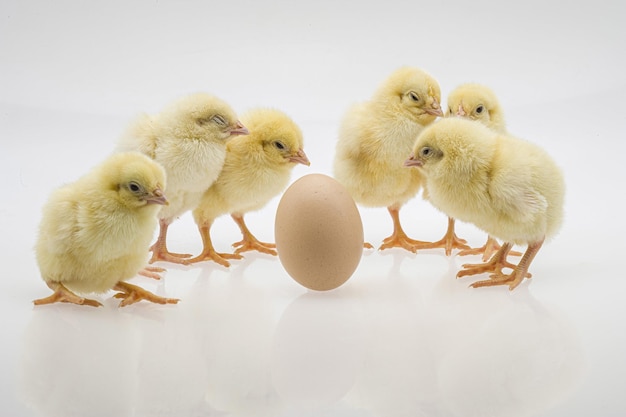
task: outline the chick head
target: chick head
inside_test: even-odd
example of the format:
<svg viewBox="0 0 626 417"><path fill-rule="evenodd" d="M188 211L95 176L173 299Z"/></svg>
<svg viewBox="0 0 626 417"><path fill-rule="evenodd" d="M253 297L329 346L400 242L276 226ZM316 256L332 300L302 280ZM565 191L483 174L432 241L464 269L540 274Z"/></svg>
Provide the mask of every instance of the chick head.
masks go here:
<svg viewBox="0 0 626 417"><path fill-rule="evenodd" d="M480 84L468 83L458 87L449 94L447 102L448 106L446 117L455 116L463 117L477 121L494 130L503 133L506 131L503 112L496 96L490 88Z"/></svg>
<svg viewBox="0 0 626 417"><path fill-rule="evenodd" d="M282 111L271 109L254 109L241 117L250 130L249 136L239 139L257 148L255 152L268 166L286 166L290 168L299 163L309 166L310 162L303 149L303 135L297 124Z"/></svg>
<svg viewBox="0 0 626 417"><path fill-rule="evenodd" d="M223 142L237 135L246 135L250 132L238 119L233 109L224 101L214 96L204 93L197 93L185 97L177 101L164 111L159 119L165 129L169 130L171 135L182 140L214 141Z"/></svg>
<svg viewBox="0 0 626 417"><path fill-rule="evenodd" d="M418 167L428 178L466 178L477 170L487 169L496 149L497 133L477 122L461 118L446 118L425 128L417 138L411 156L405 162L406 167Z"/></svg>
<svg viewBox="0 0 626 417"><path fill-rule="evenodd" d="M385 106L391 111L402 115L422 125L426 125L434 121L437 116L444 116L440 106L441 100L441 96L439 84L433 77L421 69L409 67L402 67L390 75L387 79L379 88L375 95L376 98L385 103Z"/></svg>
<svg viewBox="0 0 626 417"><path fill-rule="evenodd" d="M155 205L167 205L168 201L162 191L166 184L165 172L161 165L139 152L125 152L114 155L101 166L102 173L100 177L105 188L117 194L116 199L125 207L132 209Z"/></svg>

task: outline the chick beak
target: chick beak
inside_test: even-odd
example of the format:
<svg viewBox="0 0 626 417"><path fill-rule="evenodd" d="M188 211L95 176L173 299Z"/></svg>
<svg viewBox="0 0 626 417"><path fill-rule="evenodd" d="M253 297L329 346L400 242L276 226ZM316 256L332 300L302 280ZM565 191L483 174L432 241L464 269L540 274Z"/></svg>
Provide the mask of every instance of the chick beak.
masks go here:
<svg viewBox="0 0 626 417"><path fill-rule="evenodd" d="M462 105L460 104L456 113L457 116L462 117L466 116L466 114L465 110L464 110Z"/></svg>
<svg viewBox="0 0 626 417"><path fill-rule="evenodd" d="M288 158L289 162L300 163L307 166L310 166L310 162L304 151L300 148L296 154L289 157Z"/></svg>
<svg viewBox="0 0 626 417"><path fill-rule="evenodd" d="M250 133L248 129L239 121L237 121L235 125L235 127L230 130L230 134L231 136L240 135L247 135Z"/></svg>
<svg viewBox="0 0 626 417"><path fill-rule="evenodd" d="M404 162L404 167L419 167L423 166L423 164L422 160L418 159L413 155L415 154L411 154L408 159Z"/></svg>
<svg viewBox="0 0 626 417"><path fill-rule="evenodd" d="M169 205L169 203L162 191L161 189L157 188L146 199L147 204Z"/></svg>
<svg viewBox="0 0 626 417"><path fill-rule="evenodd" d="M437 99L433 99L433 102L430 108L426 108L424 111L429 114L434 116L443 117L444 115L440 105Z"/></svg>

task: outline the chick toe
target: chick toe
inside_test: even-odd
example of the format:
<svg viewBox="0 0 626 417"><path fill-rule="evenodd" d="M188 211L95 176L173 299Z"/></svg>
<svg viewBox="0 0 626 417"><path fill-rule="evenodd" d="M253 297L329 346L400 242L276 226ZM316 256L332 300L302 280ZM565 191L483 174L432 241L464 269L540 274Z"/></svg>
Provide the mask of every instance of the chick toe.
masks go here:
<svg viewBox="0 0 626 417"><path fill-rule="evenodd" d="M161 297L137 286L124 282L118 282L113 289L121 292L115 294L113 298L121 298L122 300L118 306L123 307L137 302L143 300L159 304L177 304L180 300L178 299Z"/></svg>
<svg viewBox="0 0 626 417"><path fill-rule="evenodd" d="M50 304L58 302L70 303L80 305L85 305L95 307L99 307L103 305L98 301L81 297L77 295L59 283L49 283L48 286L55 291L53 294L45 298L37 299L32 302L36 305L41 305Z"/></svg>

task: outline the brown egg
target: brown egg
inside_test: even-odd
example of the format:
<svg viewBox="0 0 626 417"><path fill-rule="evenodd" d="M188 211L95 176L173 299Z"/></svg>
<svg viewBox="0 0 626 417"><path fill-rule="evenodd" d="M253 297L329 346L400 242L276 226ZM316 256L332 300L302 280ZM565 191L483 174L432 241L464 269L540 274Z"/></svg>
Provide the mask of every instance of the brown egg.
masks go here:
<svg viewBox="0 0 626 417"><path fill-rule="evenodd" d="M362 256L364 239L362 221L354 201L343 186L331 177L321 174L310 174L302 177L293 183L284 193L277 208L275 223L275 237L278 256L284 268L294 280L309 289L323 291L337 288L348 280L358 265Z"/></svg>

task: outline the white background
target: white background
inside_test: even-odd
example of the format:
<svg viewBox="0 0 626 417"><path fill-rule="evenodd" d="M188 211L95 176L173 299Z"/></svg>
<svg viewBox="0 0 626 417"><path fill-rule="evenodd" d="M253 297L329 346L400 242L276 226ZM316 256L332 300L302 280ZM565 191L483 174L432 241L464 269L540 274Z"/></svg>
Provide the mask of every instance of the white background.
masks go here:
<svg viewBox="0 0 626 417"><path fill-rule="evenodd" d="M579 3L530 0L518 3L487 1L281 2L108 1L104 2L3 0L0 6L0 202L1 304L0 407L6 416L542 416L623 416L626 412L625 276L623 266L625 151L625 5L620 0ZM531 268L533 277L511 293L505 288L470 289L475 278L454 279L461 264L478 258L445 257L440 250L413 254L399 250L366 252L354 276L342 287L329 293L310 293L288 277L275 257L251 254L228 269L209 263L191 267L170 266L161 283L138 277L134 282L160 294L183 299L179 305L162 307L143 302L120 310L109 294L98 298L106 305L98 309L68 305L33 307L30 301L50 294L39 276L32 249L42 206L53 188L77 178L109 154L126 125L140 112L156 112L172 100L190 92L207 91L227 100L239 113L256 106L272 106L285 111L302 127L311 167L296 166L293 179L312 172L330 173L338 123L349 104L367 99L382 80L402 64L421 67L439 79L444 99L455 86L470 81L488 84L501 99L510 132L544 146L564 170L567 183L566 220L561 233L541 250ZM445 217L417 196L400 213L409 236L422 240L437 240L445 230ZM189 214L171 226L171 249L198 253L201 243ZM376 245L391 232L391 222L384 208L361 210L366 239ZM248 225L263 240L272 240L276 198L262 211L248 215ZM235 224L227 216L217 220L212 235L219 251L240 239ZM457 232L474 246L484 243L484 233L460 223Z"/></svg>

